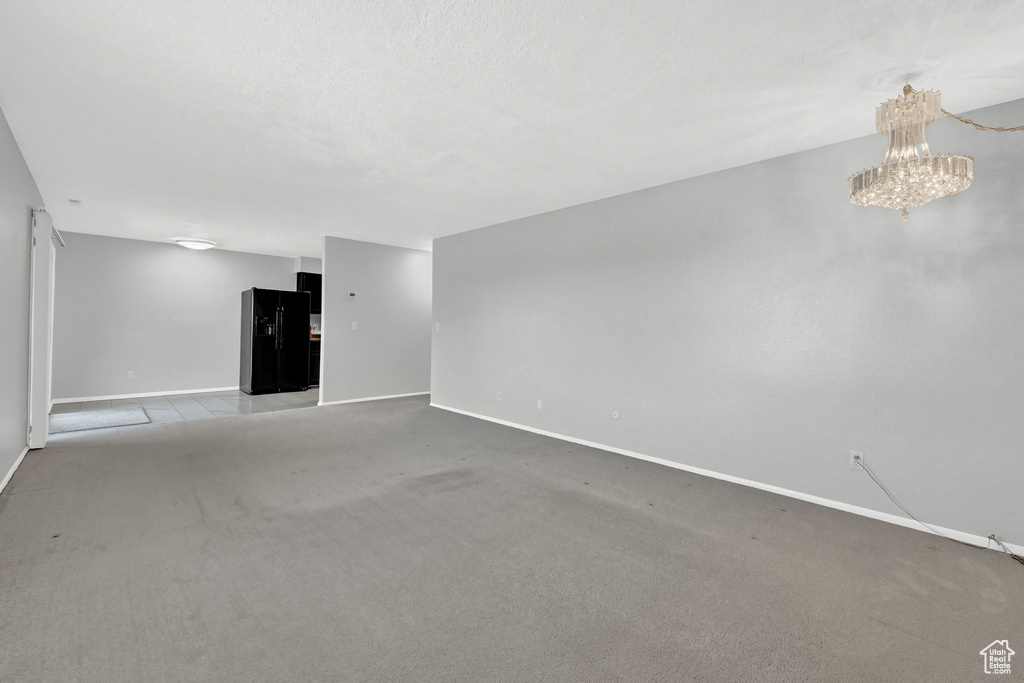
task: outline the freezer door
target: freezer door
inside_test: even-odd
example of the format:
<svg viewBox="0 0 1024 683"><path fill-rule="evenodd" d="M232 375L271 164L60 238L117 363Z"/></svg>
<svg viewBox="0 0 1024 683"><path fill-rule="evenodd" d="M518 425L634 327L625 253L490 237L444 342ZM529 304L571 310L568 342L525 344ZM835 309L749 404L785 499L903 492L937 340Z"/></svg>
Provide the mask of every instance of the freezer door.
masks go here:
<svg viewBox="0 0 1024 683"><path fill-rule="evenodd" d="M306 292L294 292L280 291L280 302L279 369L279 386L281 391L299 391L309 388L309 346L310 294Z"/></svg>
<svg viewBox="0 0 1024 683"><path fill-rule="evenodd" d="M280 304L278 292L274 290L262 290L253 288L252 293L253 304L250 389L248 393L255 394L279 391L279 366L278 353L280 330Z"/></svg>

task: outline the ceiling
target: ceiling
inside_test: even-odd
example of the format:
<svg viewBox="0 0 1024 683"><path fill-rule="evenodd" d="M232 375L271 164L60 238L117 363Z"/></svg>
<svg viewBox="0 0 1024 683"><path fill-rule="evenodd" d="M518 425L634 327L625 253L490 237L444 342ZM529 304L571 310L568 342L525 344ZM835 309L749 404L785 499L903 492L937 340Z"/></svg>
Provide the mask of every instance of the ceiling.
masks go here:
<svg viewBox="0 0 1024 683"><path fill-rule="evenodd" d="M287 256L319 256L323 234L429 250L430 239L873 133L873 107L897 94L907 76L917 88L942 89L947 110L963 111L1024 97L1024 3L1002 0L981 3L958 0L811 0L684 2L677 0L173 0L91 0L83 2L0 0L0 102L57 225L64 230L163 241L180 235L215 239L226 249Z"/></svg>

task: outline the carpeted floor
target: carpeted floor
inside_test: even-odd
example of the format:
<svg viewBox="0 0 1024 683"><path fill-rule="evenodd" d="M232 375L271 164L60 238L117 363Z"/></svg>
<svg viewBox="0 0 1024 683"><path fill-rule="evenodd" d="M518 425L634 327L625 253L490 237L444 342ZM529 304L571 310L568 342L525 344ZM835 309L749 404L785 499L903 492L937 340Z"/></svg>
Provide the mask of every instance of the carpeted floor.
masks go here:
<svg viewBox="0 0 1024 683"><path fill-rule="evenodd" d="M1024 567L994 552L978 551L907 529L429 408L424 397L80 434L28 455L0 500L0 681L93 681L107 683L154 681L963 681L984 678L980 649L999 638L1024 653ZM1024 675L1024 654L1012 677Z"/></svg>

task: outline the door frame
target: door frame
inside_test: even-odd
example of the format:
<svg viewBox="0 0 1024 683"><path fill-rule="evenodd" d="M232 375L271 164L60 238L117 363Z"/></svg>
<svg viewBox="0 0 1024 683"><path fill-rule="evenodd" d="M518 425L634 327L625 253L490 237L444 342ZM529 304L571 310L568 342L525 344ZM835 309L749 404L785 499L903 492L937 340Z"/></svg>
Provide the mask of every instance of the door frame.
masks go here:
<svg viewBox="0 0 1024 683"><path fill-rule="evenodd" d="M52 219L44 209L32 210L29 304L29 362L27 428L27 445L31 450L45 447L49 434L49 414L52 406L51 395L52 357L56 248L52 238L53 230Z"/></svg>

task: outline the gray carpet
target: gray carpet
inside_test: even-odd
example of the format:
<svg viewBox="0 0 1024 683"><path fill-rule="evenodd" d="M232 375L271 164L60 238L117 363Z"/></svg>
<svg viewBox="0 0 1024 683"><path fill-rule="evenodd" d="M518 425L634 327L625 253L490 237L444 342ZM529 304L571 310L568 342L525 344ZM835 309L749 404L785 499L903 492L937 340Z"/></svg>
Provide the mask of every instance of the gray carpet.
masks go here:
<svg viewBox="0 0 1024 683"><path fill-rule="evenodd" d="M0 675L3 681L656 681L963 681L983 678L980 650L998 637L1024 653L1024 569L1009 558L841 512L432 409L422 397L154 426L143 430L85 432L28 455L0 500Z"/></svg>
<svg viewBox="0 0 1024 683"><path fill-rule="evenodd" d="M49 432L54 434L143 424L147 424L151 421L142 407L136 408L118 408L110 410L87 411L63 413L56 413L50 416Z"/></svg>

